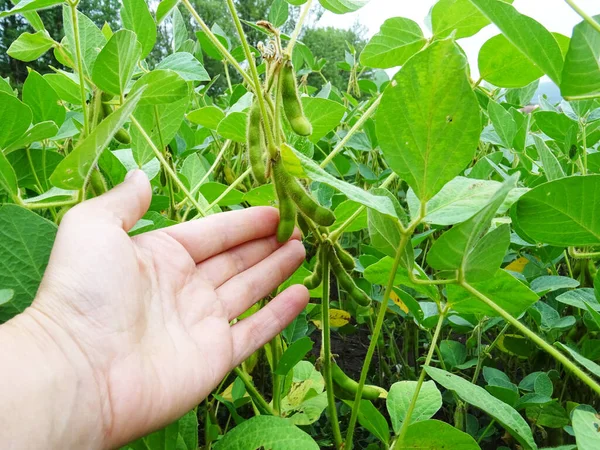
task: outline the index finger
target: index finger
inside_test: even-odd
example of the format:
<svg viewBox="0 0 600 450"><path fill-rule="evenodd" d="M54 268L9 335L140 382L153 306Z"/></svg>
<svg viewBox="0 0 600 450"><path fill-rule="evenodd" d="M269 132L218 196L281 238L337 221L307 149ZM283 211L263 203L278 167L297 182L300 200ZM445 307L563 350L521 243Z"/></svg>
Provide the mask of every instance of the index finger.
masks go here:
<svg viewBox="0 0 600 450"><path fill-rule="evenodd" d="M253 207L245 209L216 214L197 220L191 221L154 231L166 233L180 243L188 252L194 261L198 263L246 242L267 237L275 234L279 220L279 214L277 209L272 207Z"/></svg>

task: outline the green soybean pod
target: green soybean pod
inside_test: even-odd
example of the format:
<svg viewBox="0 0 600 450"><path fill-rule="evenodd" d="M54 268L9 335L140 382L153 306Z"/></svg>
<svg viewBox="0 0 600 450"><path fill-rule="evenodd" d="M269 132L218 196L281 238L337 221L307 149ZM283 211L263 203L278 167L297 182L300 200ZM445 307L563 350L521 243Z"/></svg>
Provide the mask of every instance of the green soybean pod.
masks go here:
<svg viewBox="0 0 600 450"><path fill-rule="evenodd" d="M354 259L350 253L343 249L339 242L334 243L334 248L337 256L340 261L345 269L350 272L355 269L355 263Z"/></svg>
<svg viewBox="0 0 600 450"><path fill-rule="evenodd" d="M108 189L104 178L97 168L96 168L91 171L89 181L89 186L94 196L98 196L108 191Z"/></svg>
<svg viewBox="0 0 600 450"><path fill-rule="evenodd" d="M349 394L354 398L358 389L358 383L343 372L341 368L333 362L331 366L332 372L332 380L342 391L341 395L345 392ZM380 397L380 391L376 386L364 385L361 397L363 399L374 400Z"/></svg>
<svg viewBox="0 0 600 450"><path fill-rule="evenodd" d="M248 157L254 178L260 184L266 183L266 179L265 174L266 170L265 161L265 150L266 148L264 136L262 128L260 108L257 102L254 102L249 112L247 128L247 141Z"/></svg>
<svg viewBox="0 0 600 450"><path fill-rule="evenodd" d="M283 168L281 159L278 159L273 166L273 180L275 187L276 194L278 199L280 218L277 230L277 239L279 243L286 242L291 236L295 228L297 211L294 203L288 194L285 188L286 180L281 178L282 172L285 173Z"/></svg>
<svg viewBox="0 0 600 450"><path fill-rule="evenodd" d="M339 259L334 251L330 251L328 255L332 270L334 273L341 287L346 290L350 298L358 304L362 306L368 306L370 303L370 298L364 291L357 286L351 276L346 271Z"/></svg>
<svg viewBox="0 0 600 450"><path fill-rule="evenodd" d="M304 114L302 104L298 92L295 73L291 61L284 63L279 75L281 78L281 94L284 111L293 131L297 134L303 136L309 136L312 132L312 125Z"/></svg>
<svg viewBox="0 0 600 450"><path fill-rule="evenodd" d="M322 265L323 251L320 246L318 250L317 249L316 262L312 274L308 276L304 279L303 283L306 288L310 290L317 288L321 284L323 272L322 271Z"/></svg>
<svg viewBox="0 0 600 450"><path fill-rule="evenodd" d="M335 221L335 216L333 212L317 203L298 181L290 175L286 173L288 180L286 187L288 193L291 198L296 204L299 210L305 215L319 225L324 226L331 226Z"/></svg>

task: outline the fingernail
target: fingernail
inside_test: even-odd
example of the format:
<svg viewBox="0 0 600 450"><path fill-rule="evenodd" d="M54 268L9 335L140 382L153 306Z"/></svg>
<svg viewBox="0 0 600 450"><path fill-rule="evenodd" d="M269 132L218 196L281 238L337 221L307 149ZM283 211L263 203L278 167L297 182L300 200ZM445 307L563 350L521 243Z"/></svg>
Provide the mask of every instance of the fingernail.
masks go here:
<svg viewBox="0 0 600 450"><path fill-rule="evenodd" d="M128 171L125 177L125 181L132 177L139 169L135 169Z"/></svg>

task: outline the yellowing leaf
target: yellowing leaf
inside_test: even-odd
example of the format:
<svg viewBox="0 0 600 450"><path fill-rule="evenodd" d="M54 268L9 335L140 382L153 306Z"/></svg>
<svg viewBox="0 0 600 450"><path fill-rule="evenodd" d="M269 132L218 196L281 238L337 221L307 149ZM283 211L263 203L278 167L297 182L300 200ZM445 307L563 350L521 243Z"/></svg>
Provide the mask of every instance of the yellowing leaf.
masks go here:
<svg viewBox="0 0 600 450"><path fill-rule="evenodd" d="M505 267L505 270L507 270L515 272L522 273L525 267L529 262L529 260L528 259L524 257L520 257Z"/></svg>
<svg viewBox="0 0 600 450"><path fill-rule="evenodd" d="M351 316L347 311L336 309L330 309L329 313L330 319L330 326L338 328L343 326L349 323ZM323 322L319 319L315 319L311 322L320 330Z"/></svg>
<svg viewBox="0 0 600 450"><path fill-rule="evenodd" d="M392 291L390 297L394 303L395 304L405 313L407 314L409 313L409 309L401 299L396 292Z"/></svg>

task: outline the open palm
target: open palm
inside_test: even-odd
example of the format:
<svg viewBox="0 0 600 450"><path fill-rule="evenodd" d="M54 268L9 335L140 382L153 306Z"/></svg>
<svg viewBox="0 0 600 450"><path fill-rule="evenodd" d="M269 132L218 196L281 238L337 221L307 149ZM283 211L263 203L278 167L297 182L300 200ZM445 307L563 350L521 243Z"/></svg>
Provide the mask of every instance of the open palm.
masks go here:
<svg viewBox="0 0 600 450"><path fill-rule="evenodd" d="M151 195L150 186L144 174L138 170L124 183L106 194L82 204L67 213L60 227L50 261L32 311L60 326L75 343L89 363L90 374L94 379L101 411L103 433L109 446L122 444L175 420L206 397L228 372L284 328L305 307L308 297L305 287L293 285L257 313L233 325L229 323L259 300L267 296L292 274L304 259L304 249L296 233L289 243L278 244L275 235L279 215L274 208L254 208L220 214L129 238L127 233L148 208Z"/></svg>

